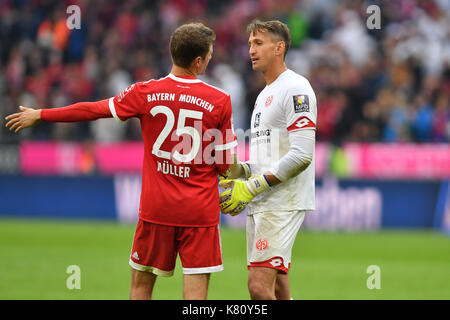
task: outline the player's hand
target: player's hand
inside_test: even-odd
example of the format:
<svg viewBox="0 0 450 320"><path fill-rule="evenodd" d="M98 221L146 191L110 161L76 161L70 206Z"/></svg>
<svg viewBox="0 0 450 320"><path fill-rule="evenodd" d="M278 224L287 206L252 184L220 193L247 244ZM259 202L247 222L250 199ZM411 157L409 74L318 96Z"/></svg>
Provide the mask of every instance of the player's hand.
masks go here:
<svg viewBox="0 0 450 320"><path fill-rule="evenodd" d="M19 106L20 112L9 115L4 119L7 121L6 126L10 131L14 131L16 133L20 132L22 129L34 126L35 125L40 122L41 118L40 117L41 110L37 110L32 108L28 108L21 106Z"/></svg>
<svg viewBox="0 0 450 320"><path fill-rule="evenodd" d="M249 179L251 175L251 171L250 166L246 163L242 162L238 162L230 165L230 168L223 173L219 174L219 180L240 178L242 177L246 179Z"/></svg>
<svg viewBox="0 0 450 320"><path fill-rule="evenodd" d="M231 170L229 169L224 172L219 174L219 181L226 180L224 179L229 179L231 172Z"/></svg>
<svg viewBox="0 0 450 320"><path fill-rule="evenodd" d="M220 194L220 201L219 205L222 213L234 216L242 212L250 201L252 201L255 196L265 191L270 187L264 176L259 175L252 176L246 181L235 179L226 179L219 182L220 186L228 190L226 190Z"/></svg>

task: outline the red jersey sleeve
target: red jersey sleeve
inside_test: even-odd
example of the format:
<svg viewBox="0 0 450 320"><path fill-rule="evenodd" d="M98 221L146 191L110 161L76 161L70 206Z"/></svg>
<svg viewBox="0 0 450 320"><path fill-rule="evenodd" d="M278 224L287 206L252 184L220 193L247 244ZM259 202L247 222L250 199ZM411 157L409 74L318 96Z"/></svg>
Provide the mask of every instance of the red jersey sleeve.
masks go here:
<svg viewBox="0 0 450 320"><path fill-rule="evenodd" d="M65 107L50 109L42 109L41 114L41 120L48 122L70 122L89 121L96 120L102 118L108 118L112 117L108 108L108 101L107 99L95 102L82 102L71 105Z"/></svg>
<svg viewBox="0 0 450 320"><path fill-rule="evenodd" d="M231 150L237 145L237 141L233 125L232 112L231 101L229 96L227 96L222 115L222 119L219 128L221 134L219 139L216 139L214 148L215 152L215 162L216 168L219 173L225 172L229 167L232 159L231 156Z"/></svg>
<svg viewBox="0 0 450 320"><path fill-rule="evenodd" d="M215 144L214 150L219 151L229 150L237 146L237 142L233 126L232 111L231 101L229 96L227 96L222 115L222 120L218 129L220 130L221 134L222 140L218 139Z"/></svg>
<svg viewBox="0 0 450 320"><path fill-rule="evenodd" d="M110 98L108 102L110 111L114 118L122 122L130 118L134 117L138 117L144 113L144 109L145 101L143 95L140 91L142 83L138 82L138 83L133 84L128 87L118 95Z"/></svg>

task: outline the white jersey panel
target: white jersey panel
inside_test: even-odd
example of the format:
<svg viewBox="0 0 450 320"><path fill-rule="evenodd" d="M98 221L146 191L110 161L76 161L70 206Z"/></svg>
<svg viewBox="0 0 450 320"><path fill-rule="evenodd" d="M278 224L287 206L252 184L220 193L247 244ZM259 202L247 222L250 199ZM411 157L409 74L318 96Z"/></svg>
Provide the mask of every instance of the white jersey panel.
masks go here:
<svg viewBox="0 0 450 320"><path fill-rule="evenodd" d="M277 164L278 162L290 149L289 132L300 130L315 130L317 118L317 105L315 93L307 79L290 70L286 70L272 83L264 88L257 97L251 120L250 163L252 174L264 174ZM269 211L315 210L315 157L313 153L312 163L298 175L273 187L268 191L256 197L248 206L248 214Z"/></svg>

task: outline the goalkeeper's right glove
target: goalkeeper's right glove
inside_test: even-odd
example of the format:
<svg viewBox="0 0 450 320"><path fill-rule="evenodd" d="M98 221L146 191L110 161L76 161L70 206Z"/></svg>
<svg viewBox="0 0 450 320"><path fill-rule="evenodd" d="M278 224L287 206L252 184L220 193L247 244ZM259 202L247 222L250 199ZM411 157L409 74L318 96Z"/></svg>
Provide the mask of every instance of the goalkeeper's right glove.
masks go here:
<svg viewBox="0 0 450 320"><path fill-rule="evenodd" d="M259 194L269 189L270 185L263 175L253 175L248 180L244 181L236 179L227 179L223 180L219 183L222 188L228 189L220 194L220 208L223 214L237 215L242 212L250 201Z"/></svg>

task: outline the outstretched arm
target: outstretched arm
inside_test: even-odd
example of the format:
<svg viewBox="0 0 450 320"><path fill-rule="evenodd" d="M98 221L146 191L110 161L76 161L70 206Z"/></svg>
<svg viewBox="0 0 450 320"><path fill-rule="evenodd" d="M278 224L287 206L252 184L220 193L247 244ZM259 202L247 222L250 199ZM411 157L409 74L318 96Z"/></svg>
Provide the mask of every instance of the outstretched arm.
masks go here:
<svg viewBox="0 0 450 320"><path fill-rule="evenodd" d="M102 118L110 118L112 116L107 99L95 102L81 102L66 107L50 109L38 109L28 108L20 106L20 112L8 116L4 119L8 121L5 126L16 133L20 132L23 129L31 127L42 121L53 122L75 122L96 120Z"/></svg>
<svg viewBox="0 0 450 320"><path fill-rule="evenodd" d="M7 121L6 126L10 131L14 131L16 133L20 132L22 129L34 126L41 121L41 109L26 108L22 106L19 106L20 112L9 115L4 119Z"/></svg>

